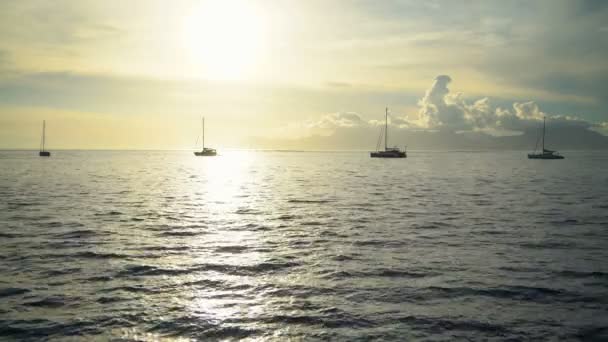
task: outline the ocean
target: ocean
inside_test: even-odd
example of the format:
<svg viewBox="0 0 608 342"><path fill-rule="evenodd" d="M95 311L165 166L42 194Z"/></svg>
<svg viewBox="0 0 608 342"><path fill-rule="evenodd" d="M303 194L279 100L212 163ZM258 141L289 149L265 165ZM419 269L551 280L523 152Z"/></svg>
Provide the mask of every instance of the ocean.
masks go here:
<svg viewBox="0 0 608 342"><path fill-rule="evenodd" d="M566 160L527 160L525 151L487 152L408 152L408 159L371 159L366 152L311 152L221 151L218 157L196 157L186 151L53 151L52 158L39 158L36 151L0 151L0 340L150 341L227 340L549 340L608 340L608 153L565 151Z"/></svg>

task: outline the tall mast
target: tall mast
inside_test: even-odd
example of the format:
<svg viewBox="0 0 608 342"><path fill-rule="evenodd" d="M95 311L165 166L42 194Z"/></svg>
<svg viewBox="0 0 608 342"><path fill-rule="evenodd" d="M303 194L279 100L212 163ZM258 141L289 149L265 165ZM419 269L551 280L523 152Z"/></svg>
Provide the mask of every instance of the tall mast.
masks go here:
<svg viewBox="0 0 608 342"><path fill-rule="evenodd" d="M542 144L542 148L544 154L545 146L544 148L545 136L545 124L546 118L544 115L543 120L543 127Z"/></svg>
<svg viewBox="0 0 608 342"><path fill-rule="evenodd" d="M385 152L387 149L387 145L388 131L387 127L388 129L388 109L386 106L385 113Z"/></svg>
<svg viewBox="0 0 608 342"><path fill-rule="evenodd" d="M205 129L204 116L202 119L202 146L204 151L204 143L205 139L204 141L205 135Z"/></svg>
<svg viewBox="0 0 608 342"><path fill-rule="evenodd" d="M43 120L43 126L42 143L42 151L46 150L45 149L45 120Z"/></svg>

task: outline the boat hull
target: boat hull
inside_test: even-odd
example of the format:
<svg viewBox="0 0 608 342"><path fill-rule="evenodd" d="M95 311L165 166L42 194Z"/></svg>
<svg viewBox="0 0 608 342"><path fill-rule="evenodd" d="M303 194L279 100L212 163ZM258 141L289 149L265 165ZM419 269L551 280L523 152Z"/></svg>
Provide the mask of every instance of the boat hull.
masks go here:
<svg viewBox="0 0 608 342"><path fill-rule="evenodd" d="M204 151L206 152L194 152L194 155L197 156L215 156L218 154L215 152L210 152Z"/></svg>
<svg viewBox="0 0 608 342"><path fill-rule="evenodd" d="M40 151L39 154L40 157L50 157L51 155L51 153L47 151Z"/></svg>
<svg viewBox="0 0 608 342"><path fill-rule="evenodd" d="M405 151L378 151L376 152L370 152L370 157L375 158L406 158L407 156Z"/></svg>
<svg viewBox="0 0 608 342"><path fill-rule="evenodd" d="M552 154L528 154L528 159L540 159L551 160L564 159L564 157L560 155Z"/></svg>

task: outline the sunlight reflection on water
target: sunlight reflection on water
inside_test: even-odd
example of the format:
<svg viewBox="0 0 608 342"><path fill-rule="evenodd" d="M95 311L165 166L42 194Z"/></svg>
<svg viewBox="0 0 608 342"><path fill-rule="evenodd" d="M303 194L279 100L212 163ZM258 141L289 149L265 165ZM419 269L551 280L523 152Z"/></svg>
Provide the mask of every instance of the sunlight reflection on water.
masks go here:
<svg viewBox="0 0 608 342"><path fill-rule="evenodd" d="M411 153L406 160L372 160L364 153L289 153L227 151L216 157L194 157L190 152L58 152L43 161L21 152L3 155L0 169L0 228L0 305L0 333L24 340L50 336L62 340L76 335L84 339L111 336L144 336L142 340L293 339L493 339L568 339L606 325L602 306L608 297L606 260L608 194L605 189L608 159L600 154L571 153L558 164L531 162L521 152L479 153Z"/></svg>

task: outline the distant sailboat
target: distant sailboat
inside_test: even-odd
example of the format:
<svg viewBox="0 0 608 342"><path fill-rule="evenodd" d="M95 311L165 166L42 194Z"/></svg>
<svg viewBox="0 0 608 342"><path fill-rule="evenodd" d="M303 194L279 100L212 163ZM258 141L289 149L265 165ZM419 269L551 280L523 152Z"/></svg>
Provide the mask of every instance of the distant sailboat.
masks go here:
<svg viewBox="0 0 608 342"><path fill-rule="evenodd" d="M398 147L394 147L390 148L387 146L388 138L388 108L386 108L385 113L384 142L384 151L379 150L380 140L377 145L377 151L369 153L372 158L406 158L406 151L401 151ZM379 139L382 137L382 131Z"/></svg>
<svg viewBox="0 0 608 342"><path fill-rule="evenodd" d="M545 126L546 117L543 118L542 141L542 151L537 153L536 150L537 145L536 147L535 145L535 150L533 153L529 153L528 156L529 159L564 159L564 157L557 152L551 150L545 149ZM538 142L537 140L537 144L538 146Z"/></svg>
<svg viewBox="0 0 608 342"><path fill-rule="evenodd" d="M45 150L45 120L43 120L42 138L41 143L39 154L40 157L50 157L51 155L51 153L50 152Z"/></svg>
<svg viewBox="0 0 608 342"><path fill-rule="evenodd" d="M203 150L194 152L195 156L216 156L217 154L216 150L212 148L205 148L204 141L205 143L205 129L204 116L202 119L202 149Z"/></svg>

